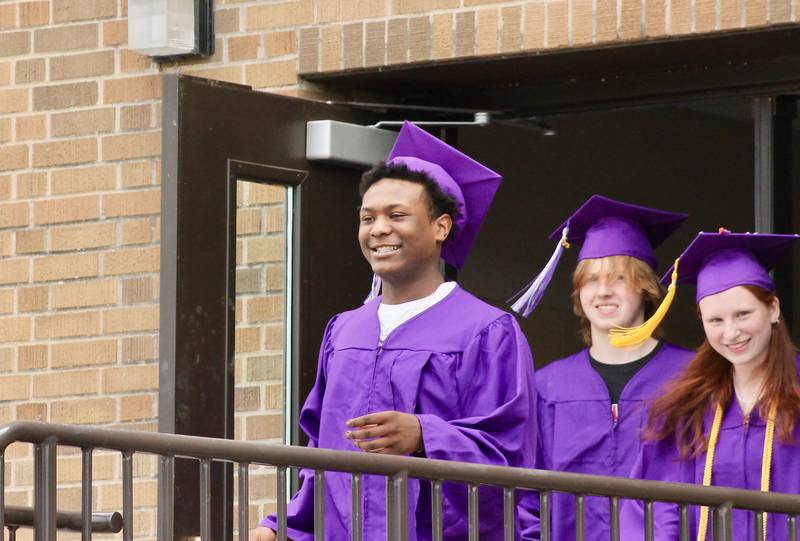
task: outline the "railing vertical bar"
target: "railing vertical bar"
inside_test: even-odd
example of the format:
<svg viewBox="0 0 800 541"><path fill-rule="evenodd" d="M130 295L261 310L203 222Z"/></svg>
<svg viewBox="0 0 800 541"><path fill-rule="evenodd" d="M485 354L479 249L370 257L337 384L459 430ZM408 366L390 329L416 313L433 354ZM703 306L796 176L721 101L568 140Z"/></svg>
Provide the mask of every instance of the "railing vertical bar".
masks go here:
<svg viewBox="0 0 800 541"><path fill-rule="evenodd" d="M550 507L551 491L543 491L539 493L540 505L540 531L541 541L550 541L551 537L551 530L550 521L551 517L550 512Z"/></svg>
<svg viewBox="0 0 800 541"><path fill-rule="evenodd" d="M324 540L324 472L321 470L315 470L314 475L314 539Z"/></svg>
<svg viewBox="0 0 800 541"><path fill-rule="evenodd" d="M680 541L690 541L689 526L689 509L687 504L681 504L679 508L680 520Z"/></svg>
<svg viewBox="0 0 800 541"><path fill-rule="evenodd" d="M396 532L396 525L395 523L398 519L395 513L395 506L394 501L395 493L392 488L392 477L387 475L385 479L385 510L386 514L385 518L386 522L386 541L397 541L395 536Z"/></svg>
<svg viewBox="0 0 800 541"><path fill-rule="evenodd" d="M795 515L787 515L787 521L788 539L792 541L798 541L797 516Z"/></svg>
<svg viewBox="0 0 800 541"><path fill-rule="evenodd" d="M133 541L133 478L132 455L130 451L122 452L123 500L123 541Z"/></svg>
<svg viewBox="0 0 800 541"><path fill-rule="evenodd" d="M620 523L619 519L620 507L619 497L609 497L610 511L610 537L611 541L619 541L620 535Z"/></svg>
<svg viewBox="0 0 800 541"><path fill-rule="evenodd" d="M56 488L56 445L54 441L49 440L35 446L35 470L34 475L35 486L34 533L36 541L56 541L56 511L57 507Z"/></svg>
<svg viewBox="0 0 800 541"><path fill-rule="evenodd" d="M18 526L8 526L9 536L9 541L16 541L16 533L18 529Z"/></svg>
<svg viewBox="0 0 800 541"><path fill-rule="evenodd" d="M159 460L159 483L158 534L158 541L172 541L174 537L173 533L174 527L174 457L170 456L161 456Z"/></svg>
<svg viewBox="0 0 800 541"><path fill-rule="evenodd" d="M249 537L249 463L244 462L238 464L238 498L239 522L238 533L239 541L248 541ZM280 507L281 498L278 491L278 506ZM278 482L280 485L280 478Z"/></svg>
<svg viewBox="0 0 800 541"><path fill-rule="evenodd" d="M515 492L513 487L506 487L503 489L504 515L503 525L504 529L504 541L513 541L515 537L515 509L516 505L515 498Z"/></svg>
<svg viewBox="0 0 800 541"><path fill-rule="evenodd" d="M712 539L715 541L732 541L731 522L731 507L727 504L722 505L714 508L713 519L713 535Z"/></svg>
<svg viewBox="0 0 800 541"><path fill-rule="evenodd" d="M645 501L645 541L654 541L654 505L652 501Z"/></svg>
<svg viewBox="0 0 800 541"><path fill-rule="evenodd" d="M585 497L581 494L575 494L576 508L575 537L575 541L585 541Z"/></svg>
<svg viewBox="0 0 800 541"><path fill-rule="evenodd" d="M442 481L436 480L431 482L432 520L432 541L443 541L442 503Z"/></svg>
<svg viewBox="0 0 800 541"><path fill-rule="evenodd" d="M287 481L287 467L280 465L277 469L277 522L278 532L277 537L278 541L287 541Z"/></svg>
<svg viewBox="0 0 800 541"><path fill-rule="evenodd" d="M92 536L92 457L92 448L82 448L82 455L81 493L81 537L82 541L90 541Z"/></svg>
<svg viewBox="0 0 800 541"><path fill-rule="evenodd" d="M203 458L200 462L200 533L201 541L211 541L211 460Z"/></svg>
<svg viewBox="0 0 800 541"><path fill-rule="evenodd" d="M362 477L360 473L354 473L351 477L351 535L352 541L362 541L362 532L363 528L362 523L363 519L362 514Z"/></svg>
<svg viewBox="0 0 800 541"><path fill-rule="evenodd" d="M5 523L5 455L4 451L0 453L0 532L2 532L2 528Z"/></svg>
<svg viewBox="0 0 800 541"><path fill-rule="evenodd" d="M397 541L407 541L408 537L408 477L406 471L402 471L392 476L392 485L391 489L393 493L392 497L393 507L392 511L393 519L392 523L394 530L392 537Z"/></svg>
<svg viewBox="0 0 800 541"><path fill-rule="evenodd" d="M753 532L755 541L764 541L763 534L763 527L764 523L763 518L763 513L758 511L752 511L754 520L753 522L754 528Z"/></svg>
<svg viewBox="0 0 800 541"><path fill-rule="evenodd" d="M468 535L469 541L479 541L479 510L478 485L474 484L470 484L468 488L468 519L469 533Z"/></svg>

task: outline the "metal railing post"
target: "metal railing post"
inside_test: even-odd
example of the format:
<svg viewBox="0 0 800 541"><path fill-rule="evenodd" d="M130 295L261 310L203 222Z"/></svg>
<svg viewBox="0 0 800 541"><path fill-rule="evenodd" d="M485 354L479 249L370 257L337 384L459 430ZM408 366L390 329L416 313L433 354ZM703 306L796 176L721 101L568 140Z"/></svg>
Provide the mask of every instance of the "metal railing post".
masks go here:
<svg viewBox="0 0 800 541"><path fill-rule="evenodd" d="M442 483L440 480L436 480L431 483L432 521L432 537L433 541L443 541L442 501Z"/></svg>
<svg viewBox="0 0 800 541"><path fill-rule="evenodd" d="M654 541L654 505L652 501L645 501L645 541Z"/></svg>
<svg viewBox="0 0 800 541"><path fill-rule="evenodd" d="M575 541L585 541L585 498L583 494L575 494L576 509L575 526Z"/></svg>
<svg viewBox="0 0 800 541"><path fill-rule="evenodd" d="M159 496L157 537L158 541L173 541L174 535L174 456L161 456L159 459L159 477L158 486Z"/></svg>
<svg viewBox="0 0 800 541"><path fill-rule="evenodd" d="M689 526L689 514L688 505L684 504L679 506L680 526L680 541L690 541Z"/></svg>
<svg viewBox="0 0 800 541"><path fill-rule="evenodd" d="M351 537L352 541L361 541L363 529L362 504L362 475L357 473L351 475Z"/></svg>
<svg viewBox="0 0 800 541"><path fill-rule="evenodd" d="M731 506L728 504L724 504L714 508L713 517L713 541L732 541L731 522Z"/></svg>
<svg viewBox="0 0 800 541"><path fill-rule="evenodd" d="M200 533L201 541L211 541L211 460L205 459L200 461Z"/></svg>
<svg viewBox="0 0 800 541"><path fill-rule="evenodd" d="M515 538L515 529L516 524L515 519L515 512L516 504L514 490L515 489L507 487L503 489L503 501L504 517L503 521L504 535L504 541L513 541Z"/></svg>
<svg viewBox="0 0 800 541"><path fill-rule="evenodd" d="M278 541L287 541L287 504L286 500L287 496L287 468L282 466L277 468L277 513Z"/></svg>
<svg viewBox="0 0 800 541"><path fill-rule="evenodd" d="M238 492L239 496L238 500L239 520L239 537L240 541L248 541L249 537L249 463L243 462L238 464ZM278 493L280 503L280 490Z"/></svg>
<svg viewBox="0 0 800 541"><path fill-rule="evenodd" d="M615 497L609 498L610 514L610 535L611 541L619 541L620 533L620 522L619 518L620 508L619 498Z"/></svg>
<svg viewBox="0 0 800 541"><path fill-rule="evenodd" d="M324 472L321 470L314 470L314 538L322 540L325 532L324 523Z"/></svg>
<svg viewBox="0 0 800 541"><path fill-rule="evenodd" d="M48 440L35 446L34 480L35 484L34 491L35 508L34 513L34 533L36 541L56 541L56 507L57 503L56 490L56 443L52 440Z"/></svg>
<svg viewBox="0 0 800 541"><path fill-rule="evenodd" d="M92 536L92 478L93 474L92 469L92 448L85 448L81 450L82 454L81 494L81 537L82 541L90 541Z"/></svg>
<svg viewBox="0 0 800 541"><path fill-rule="evenodd" d="M550 513L550 507L551 491L541 491L539 495L540 505L539 513L540 515L540 531L541 541L550 541L551 536Z"/></svg>
<svg viewBox="0 0 800 541"><path fill-rule="evenodd" d="M387 505L387 538L393 541L407 541L408 537L408 477L406 472L401 471L389 478L389 498L390 505Z"/></svg>
<svg viewBox="0 0 800 541"><path fill-rule="evenodd" d="M127 451L122 453L122 472L123 482L122 486L123 494L123 541L133 541L133 480L132 453Z"/></svg>
<svg viewBox="0 0 800 541"><path fill-rule="evenodd" d="M469 541L478 541L480 536L479 527L479 486L475 484L470 484L468 487L468 507Z"/></svg>

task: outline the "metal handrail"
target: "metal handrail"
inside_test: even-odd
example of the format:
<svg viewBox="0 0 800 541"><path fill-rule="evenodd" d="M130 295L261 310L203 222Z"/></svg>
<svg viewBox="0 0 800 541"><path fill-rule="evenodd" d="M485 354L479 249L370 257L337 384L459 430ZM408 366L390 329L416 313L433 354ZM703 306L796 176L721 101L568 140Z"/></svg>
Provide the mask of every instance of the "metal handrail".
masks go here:
<svg viewBox="0 0 800 541"><path fill-rule="evenodd" d="M149 453L162 455L161 472L170 479L175 457L198 459L201 465L201 491L210 489L210 461L238 463L240 474L247 473L247 465L260 464L278 467L278 483L284 483L287 467L314 469L322 480L321 471L339 471L356 475L369 474L386 476L396 488L389 495L402 499L408 477L430 480L441 487L441 482L459 482L470 486L489 485L504 487L507 493L515 488L537 490L546 495L551 491L574 493L582 500L584 496L592 495L645 501L651 510L653 501L665 501L685 505L702 505L716 508L727 521L730 508L789 515L791 524L800 512L800 496L721 487L705 487L693 484L671 483L592 475L405 457L238 441L183 435L120 430L114 429L20 421L0 428L0 454L13 442L35 443L37 450L37 461L46 470L41 473L42 492L46 492L45 481L55 468L55 445L77 446L83 449L84 457L94 449L108 449L123 453L123 483L131 483L130 462L132 453ZM285 502L279 489L278 516L285 525ZM201 532L210 533L210 520L201 508ZM122 511L126 520L132 505L129 500ZM401 511L406 507L396 502L391 508ZM172 520L167 516L164 527L170 529ZM3 468L0 468L0 485L4 485ZM398 530L402 532L402 521L395 520ZM0 515L4 511L0 491ZM247 486L246 480L240 484L240 491ZM321 509L316 509L315 514L321 517ZM129 536L123 527L123 538Z"/></svg>
<svg viewBox="0 0 800 541"><path fill-rule="evenodd" d="M121 531L123 522L122 515L118 512L96 512L91 514L92 532L97 533L117 533ZM30 527L34 526L34 509L29 507L6 506L5 511L5 526ZM82 525L81 512L57 512L56 517L56 525L58 529L74 531L81 531Z"/></svg>
<svg viewBox="0 0 800 541"><path fill-rule="evenodd" d="M785 514L800 514L800 496L780 493L767 493L751 490L717 487L704 487L694 484L651 481L616 477L486 465L460 462L281 445L172 434L143 432L25 421L18 421L0 428L0 452L13 442L40 444L50 440L69 446L157 454L167 456L302 468L390 476L403 472L414 478L564 492L655 501L667 501L682 504L712 506L730 505L735 508Z"/></svg>

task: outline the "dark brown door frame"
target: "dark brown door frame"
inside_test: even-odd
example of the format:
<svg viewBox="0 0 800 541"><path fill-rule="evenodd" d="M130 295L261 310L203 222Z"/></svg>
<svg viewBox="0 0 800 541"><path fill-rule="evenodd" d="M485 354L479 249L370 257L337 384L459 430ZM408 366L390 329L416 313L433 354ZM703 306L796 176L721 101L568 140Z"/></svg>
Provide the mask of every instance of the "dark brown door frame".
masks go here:
<svg viewBox="0 0 800 541"><path fill-rule="evenodd" d="M159 381L159 431L233 439L236 180L276 183L294 186L293 261L292 313L294 329L292 347L295 359L303 359L293 377L294 396L304 395L314 380L319 343L327 317L357 304L368 289L370 277L355 241L358 171L310 163L305 160L305 121L324 118L363 123L375 122L374 115L306 100L253 91L247 87L176 75L165 75L163 85L160 362ZM159 519L159 528L174 530L165 536L170 539L198 535L199 483L198 463L177 459L174 467L175 491L161 490L158 496L174 501L174 518ZM232 471L229 465L213 464L212 475L213 539L228 539L232 530Z"/></svg>

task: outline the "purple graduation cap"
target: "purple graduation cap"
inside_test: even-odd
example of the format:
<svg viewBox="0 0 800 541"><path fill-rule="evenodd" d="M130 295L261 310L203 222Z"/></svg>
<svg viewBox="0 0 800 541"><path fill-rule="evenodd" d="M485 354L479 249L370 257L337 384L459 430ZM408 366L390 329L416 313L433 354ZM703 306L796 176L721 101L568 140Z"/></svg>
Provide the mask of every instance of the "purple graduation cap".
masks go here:
<svg viewBox="0 0 800 541"><path fill-rule="evenodd" d="M697 283L696 303L705 297L719 293L739 285L754 285L769 291L775 290L769 271L791 248L800 235L787 234L732 233L722 228L718 233L700 232L693 240L679 258L680 270L677 276L677 283ZM674 269L674 264L661 280L665 283L669 282Z"/></svg>
<svg viewBox="0 0 800 541"><path fill-rule="evenodd" d="M633 256L654 268L657 264L652 250L677 229L689 215L682 213L668 212L618 201L599 195L593 195L550 235L549 239L559 241L554 253L541 273L519 293L514 297L513 310L526 318L535 309L552 277L563 250L573 243L581 243L578 260L601 258L619 255Z"/></svg>
<svg viewBox="0 0 800 541"><path fill-rule="evenodd" d="M410 122L405 121L386 162L388 164L403 164L412 170L425 173L433 179L445 192L456 200L459 216L453 217L456 228L455 235L450 237L442 248L442 259L457 268L462 268L489 209L501 181L503 177ZM365 303L376 297L380 289L380 278L374 276L372 290Z"/></svg>
<svg viewBox="0 0 800 541"><path fill-rule="evenodd" d="M740 285L753 285L774 292L774 285L768 271L785 255L800 235L785 234L733 233L721 227L718 233L700 232L662 278L662 283L669 283L668 293L652 317L641 326L630 328L617 328L610 331L612 346L623 347L639 342L649 337L666 314L674 297L677 283L697 283L696 302L706 297Z"/></svg>

